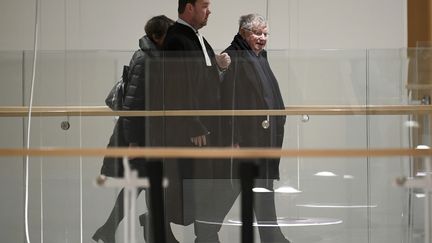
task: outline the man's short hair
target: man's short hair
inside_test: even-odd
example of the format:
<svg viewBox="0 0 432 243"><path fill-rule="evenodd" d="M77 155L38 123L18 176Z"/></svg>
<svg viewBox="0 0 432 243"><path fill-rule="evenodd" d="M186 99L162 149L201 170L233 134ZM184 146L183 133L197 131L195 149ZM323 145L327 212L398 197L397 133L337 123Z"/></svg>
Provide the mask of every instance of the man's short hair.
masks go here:
<svg viewBox="0 0 432 243"><path fill-rule="evenodd" d="M252 30L253 27L256 26L267 26L267 22L265 18L259 14L253 13L254 14L249 14L241 16L239 20L239 29L243 29Z"/></svg>
<svg viewBox="0 0 432 243"><path fill-rule="evenodd" d="M148 37L152 39L153 37L158 38L158 39L163 37L166 33L169 27L174 24L174 21L164 15L160 15L158 16L153 17L149 20L148 20L144 28L145 32Z"/></svg>
<svg viewBox="0 0 432 243"><path fill-rule="evenodd" d="M185 11L185 6L186 8L187 3L192 3L190 4L195 5L195 2L198 0L179 0L178 5L178 13L181 14Z"/></svg>

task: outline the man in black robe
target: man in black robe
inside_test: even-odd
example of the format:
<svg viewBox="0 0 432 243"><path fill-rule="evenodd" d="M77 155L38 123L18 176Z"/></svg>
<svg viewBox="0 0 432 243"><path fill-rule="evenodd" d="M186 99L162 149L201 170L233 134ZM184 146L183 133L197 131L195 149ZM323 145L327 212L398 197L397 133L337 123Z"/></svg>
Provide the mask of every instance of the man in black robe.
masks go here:
<svg viewBox="0 0 432 243"><path fill-rule="evenodd" d="M164 110L220 110L220 77L222 70L229 66L230 60L228 54L216 55L210 45L198 31L207 24L208 17L210 13L210 0L179 0L178 12L180 17L175 24L168 30L164 43ZM209 199L207 195L210 191L212 180L215 176L215 168L217 164L214 160L180 159L178 160L166 160L164 166L166 177L170 180L165 196L167 220L178 224L187 225L194 223L197 216L203 211L209 210ZM184 116L182 117L165 117L165 145L169 147L195 147L221 146L221 122L219 117L203 116ZM197 242L204 242L197 235Z"/></svg>

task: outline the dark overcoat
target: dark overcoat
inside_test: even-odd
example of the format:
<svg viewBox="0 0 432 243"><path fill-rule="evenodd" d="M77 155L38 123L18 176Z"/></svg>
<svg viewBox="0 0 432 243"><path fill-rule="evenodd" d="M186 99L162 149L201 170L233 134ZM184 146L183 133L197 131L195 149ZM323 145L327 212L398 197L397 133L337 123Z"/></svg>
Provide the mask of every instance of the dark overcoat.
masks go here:
<svg viewBox="0 0 432 243"><path fill-rule="evenodd" d="M277 80L271 69L267 59L267 54L265 50L261 51L258 56L253 52L245 40L238 33L229 47L224 51L230 55L232 63L224 76L222 86L222 99L223 109L254 110L279 109L285 109L284 104ZM263 148L267 147L280 148L282 145L284 133L285 116L236 116L224 119L224 131L229 133L224 136L226 144L239 144L241 148L248 147L254 147ZM256 161L259 165L259 178L268 179L279 179L279 159L263 159ZM233 164L234 175L239 175L236 171L237 163ZM269 127L265 127L265 121L269 121Z"/></svg>

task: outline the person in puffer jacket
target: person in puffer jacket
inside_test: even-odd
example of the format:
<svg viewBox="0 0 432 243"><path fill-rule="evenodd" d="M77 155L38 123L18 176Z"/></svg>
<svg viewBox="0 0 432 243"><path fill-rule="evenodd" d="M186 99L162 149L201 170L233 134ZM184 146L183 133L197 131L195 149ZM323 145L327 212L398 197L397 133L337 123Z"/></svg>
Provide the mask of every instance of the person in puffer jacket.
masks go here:
<svg viewBox="0 0 432 243"><path fill-rule="evenodd" d="M174 21L163 15L152 17L144 27L146 35L139 40L139 48L133 55L129 64L128 82L123 103L122 110L162 110L163 97L162 63L162 53L160 49L164 40L168 27L174 24ZM116 125L117 135L123 137L114 139L125 141L123 142L130 147L135 147L162 146L163 142L162 125L161 117L121 117ZM115 233L117 228L124 216L123 207L123 198L124 190L122 189L117 198L114 206L107 220L96 232L92 237L96 242L115 243ZM131 169L138 170L138 177L145 177L147 174L145 159L139 158L131 158L130 163ZM144 226L144 237L147 238L145 225L148 217L147 212L139 217L141 225ZM167 231L167 242L176 242L176 241L171 231ZM105 173L102 167L101 174L109 175L110 172ZM137 193L142 192L143 188L139 188Z"/></svg>

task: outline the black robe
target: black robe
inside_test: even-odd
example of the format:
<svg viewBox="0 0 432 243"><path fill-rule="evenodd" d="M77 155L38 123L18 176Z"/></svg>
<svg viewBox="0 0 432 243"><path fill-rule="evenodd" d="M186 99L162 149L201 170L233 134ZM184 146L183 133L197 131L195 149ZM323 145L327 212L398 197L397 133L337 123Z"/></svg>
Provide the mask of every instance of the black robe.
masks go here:
<svg viewBox="0 0 432 243"><path fill-rule="evenodd" d="M164 54L165 66L164 71L165 83L164 104L166 110L216 110L220 109L220 81L214 52L212 48L204 38L208 54L212 62L212 66L206 66L204 57L199 40L194 31L190 27L176 22L168 31L164 43ZM218 145L219 141L220 121L218 117L194 116L195 117L166 118L166 144L169 146L191 146L190 138L210 133L211 145L209 146Z"/></svg>
<svg viewBox="0 0 432 243"><path fill-rule="evenodd" d="M205 60L199 40L193 29L178 22L169 28L164 41L164 110L220 110L220 81L214 51L205 39L204 40L208 54L211 60L212 66L207 66ZM217 162L213 160L181 159L179 160L166 160L164 164L165 173L170 182L165 194L166 206L166 214L170 222L187 225L195 221L194 211L197 204L202 203L202 197L195 196L193 192L184 192L184 185L185 179L211 179L217 177L216 173ZM202 135L207 135L207 146L221 146L220 117L200 116L170 117L165 116L165 146L172 147L193 147L190 138Z"/></svg>

